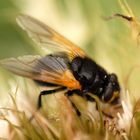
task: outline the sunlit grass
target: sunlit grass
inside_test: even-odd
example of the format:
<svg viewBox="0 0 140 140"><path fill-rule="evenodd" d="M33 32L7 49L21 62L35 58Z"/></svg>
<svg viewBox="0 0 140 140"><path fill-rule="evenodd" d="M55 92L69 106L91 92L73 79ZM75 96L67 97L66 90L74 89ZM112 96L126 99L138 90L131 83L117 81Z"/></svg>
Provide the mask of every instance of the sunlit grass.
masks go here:
<svg viewBox="0 0 140 140"><path fill-rule="evenodd" d="M113 140L130 139L135 140L135 138L139 137L139 116L140 112L139 105L140 105L139 100L132 104L128 93L126 93L125 98L122 102L122 106L121 111L114 116L114 118L110 118L102 113L102 109L101 104L97 98L95 99L98 104L98 110L88 105L87 101L80 97L76 96L72 97L75 104L80 111L82 115L78 117L70 102L65 95L61 92L55 95L50 95L51 98L47 97L46 100L43 100L43 108L37 112L35 105L36 101L32 101L32 97L27 97L23 95L25 91L21 90L20 86L18 86L13 93L9 95L11 100L11 106L0 109L1 113L0 118L2 123L3 121L7 122L3 125L3 131L7 132L3 137L8 139L10 138L15 140L22 139L32 139L37 140L42 139L55 140L59 139L60 140L87 140L96 139L100 140L107 139ZM33 116L32 120L29 119ZM48 101L50 102L48 105Z"/></svg>

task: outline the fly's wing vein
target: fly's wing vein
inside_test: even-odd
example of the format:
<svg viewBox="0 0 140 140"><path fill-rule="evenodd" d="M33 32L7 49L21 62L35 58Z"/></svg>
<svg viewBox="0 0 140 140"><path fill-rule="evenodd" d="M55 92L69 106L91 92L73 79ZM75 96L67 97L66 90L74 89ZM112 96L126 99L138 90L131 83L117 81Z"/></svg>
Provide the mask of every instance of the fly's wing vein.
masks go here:
<svg viewBox="0 0 140 140"><path fill-rule="evenodd" d="M70 70L68 68L67 63L64 58L56 56L49 55L47 56L42 58L39 56L25 56L17 58L11 58L3 60L0 61L0 65L1 65L10 71L18 75L30 78L36 80L48 83L56 84L61 86L65 86L71 89L76 89L80 88L80 84L79 83L74 77Z"/></svg>
<svg viewBox="0 0 140 140"><path fill-rule="evenodd" d="M85 57L85 52L80 48L67 39L65 38L61 35L52 29L48 26L39 21L32 17L25 15L22 14L18 16L17 19L18 24L23 28L23 30L27 31L27 32L32 39L37 43L39 44L39 46L49 50L61 52L66 52L64 53L68 54L69 58L72 59L77 56Z"/></svg>

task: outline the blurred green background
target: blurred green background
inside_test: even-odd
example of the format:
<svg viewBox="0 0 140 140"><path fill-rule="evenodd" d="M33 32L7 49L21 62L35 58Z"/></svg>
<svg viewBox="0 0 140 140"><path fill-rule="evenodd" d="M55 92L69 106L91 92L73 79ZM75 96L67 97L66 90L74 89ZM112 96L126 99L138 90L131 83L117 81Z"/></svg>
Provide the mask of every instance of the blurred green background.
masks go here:
<svg viewBox="0 0 140 140"><path fill-rule="evenodd" d="M103 17L112 15L116 13L123 13L118 1L116 0L107 0L109 1L101 0L39 0L41 1L35 0L0 0L0 59L11 57L15 57L30 54L37 54L38 51L36 46L27 35L16 23L16 16L20 13L28 14L44 22L77 44L84 49L87 53L91 57L98 63L102 66L109 72L113 72L117 74L121 83L122 87L128 89L130 94L134 96L139 96L140 88L140 45L137 44L137 40L132 36L132 31L127 21L122 20L118 18L108 21L103 19ZM8 87L11 74L1 68L0 69L0 91L1 95L5 95L5 92L8 91ZM139 18L140 14L140 7L139 9L140 1L138 0L127 0L128 3L134 12L136 17ZM129 77L127 84L126 84L125 80Z"/></svg>

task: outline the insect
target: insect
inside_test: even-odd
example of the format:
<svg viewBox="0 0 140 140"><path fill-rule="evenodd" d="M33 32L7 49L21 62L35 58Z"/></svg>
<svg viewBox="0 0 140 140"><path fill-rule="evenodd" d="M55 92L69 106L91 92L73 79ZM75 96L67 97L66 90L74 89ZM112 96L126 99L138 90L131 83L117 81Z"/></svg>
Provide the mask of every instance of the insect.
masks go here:
<svg viewBox="0 0 140 140"><path fill-rule="evenodd" d="M89 92L97 96L102 102L106 102L112 104L117 103L119 99L120 95L120 87L117 76L113 73L109 74L107 71L86 55L86 54L82 49L78 47L70 41L46 25L37 20L32 17L22 14L17 17L17 21L21 28L27 32L28 34L39 46L52 51L52 53L43 57L39 56L25 56L17 58L12 58L1 60L0 63L3 67L16 74L22 76L32 79L40 84L46 85L48 84L52 86L56 86L57 88L52 90L42 91L38 98L38 110L42 105L41 97L44 95L52 94L62 90L66 90L66 94L68 97L74 94L76 94L83 97L89 101L94 101L91 97L86 94Z"/></svg>

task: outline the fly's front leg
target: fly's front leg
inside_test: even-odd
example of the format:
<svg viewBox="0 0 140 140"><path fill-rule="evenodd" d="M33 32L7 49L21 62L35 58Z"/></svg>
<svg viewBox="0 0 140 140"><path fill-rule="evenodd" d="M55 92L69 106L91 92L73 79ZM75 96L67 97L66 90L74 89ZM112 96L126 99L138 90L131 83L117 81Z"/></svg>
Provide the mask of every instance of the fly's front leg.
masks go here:
<svg viewBox="0 0 140 140"><path fill-rule="evenodd" d="M76 106L72 101L70 98L70 96L73 96L73 94L77 94L73 91L68 91L64 94L68 97L68 99L70 102L72 106L75 110L77 115L80 116L81 116L81 113Z"/></svg>
<svg viewBox="0 0 140 140"><path fill-rule="evenodd" d="M99 99L99 97L93 98L95 97L93 97L89 94L84 94L87 96L85 96L87 100L91 102L95 102L95 106L96 104L95 108L97 111L101 111L102 113L102 114L111 119L114 118L112 116L103 110L102 109L101 107L100 109L100 104L102 104L102 103ZM98 98L99 101L98 102L96 98Z"/></svg>

